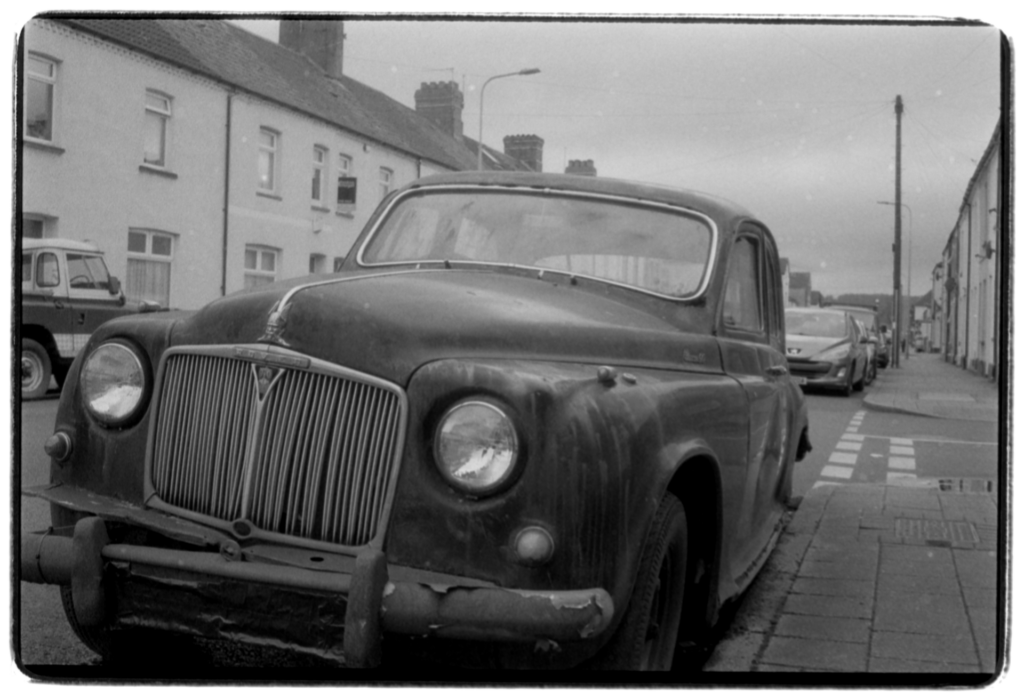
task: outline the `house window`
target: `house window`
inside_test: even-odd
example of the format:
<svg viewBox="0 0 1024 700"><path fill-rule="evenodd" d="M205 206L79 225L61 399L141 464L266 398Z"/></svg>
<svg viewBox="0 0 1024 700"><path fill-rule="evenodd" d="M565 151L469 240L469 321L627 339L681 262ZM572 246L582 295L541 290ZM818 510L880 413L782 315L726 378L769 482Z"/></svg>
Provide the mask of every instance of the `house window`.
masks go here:
<svg viewBox="0 0 1024 700"><path fill-rule="evenodd" d="M326 256L321 254L314 254L310 255L309 270L310 274L322 274L326 272Z"/></svg>
<svg viewBox="0 0 1024 700"><path fill-rule="evenodd" d="M270 129L260 129L259 138L258 177L258 189L267 192L276 192L277 178L276 173L280 140L280 135Z"/></svg>
<svg viewBox="0 0 1024 700"><path fill-rule="evenodd" d="M278 250L257 246L246 246L245 250L244 267L245 271L244 278L244 288L249 289L260 286L273 283L276 279L278 267Z"/></svg>
<svg viewBox="0 0 1024 700"><path fill-rule="evenodd" d="M153 91L147 91L145 98L144 153L144 164L162 167L166 167L166 157L168 124L171 114L171 98Z"/></svg>
<svg viewBox="0 0 1024 700"><path fill-rule="evenodd" d="M383 200L391 190L393 177L393 172L387 168L381 168L379 181L380 191L380 199Z"/></svg>
<svg viewBox="0 0 1024 700"><path fill-rule="evenodd" d="M312 183L311 198L314 205L323 206L324 202L326 179L327 149L317 146L313 150L313 162Z"/></svg>
<svg viewBox="0 0 1024 700"><path fill-rule="evenodd" d="M343 154L339 154L338 165L337 192L337 203L338 211L342 213L347 213L354 210L356 202L356 179L352 174L352 158Z"/></svg>
<svg viewBox="0 0 1024 700"><path fill-rule="evenodd" d="M156 232L137 230L131 230L128 234L127 276L125 282L125 293L128 298L137 301L146 300L155 301L165 308L170 308L170 287L173 241L173 235Z"/></svg>
<svg viewBox="0 0 1024 700"><path fill-rule="evenodd" d="M53 130L55 95L57 72L57 63L49 59L30 53L26 64L25 107L25 137L50 142L54 140Z"/></svg>

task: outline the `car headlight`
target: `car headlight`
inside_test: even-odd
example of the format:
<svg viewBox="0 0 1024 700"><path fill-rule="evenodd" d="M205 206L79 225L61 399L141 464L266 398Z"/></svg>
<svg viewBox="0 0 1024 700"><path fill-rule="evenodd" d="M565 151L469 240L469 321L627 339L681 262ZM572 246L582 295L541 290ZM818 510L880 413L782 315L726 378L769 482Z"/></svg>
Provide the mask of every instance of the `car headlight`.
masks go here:
<svg viewBox="0 0 1024 700"><path fill-rule="evenodd" d="M472 399L459 402L447 411L439 422L435 433L434 454L437 465L444 479L459 489L474 495L484 495L498 490L510 480L514 472L519 450L519 442L514 424L505 411L495 404L485 399Z"/></svg>
<svg viewBox="0 0 1024 700"><path fill-rule="evenodd" d="M138 416L148 387L145 361L131 346L122 342L107 342L96 347L87 357L80 372L80 384L85 403L92 416L105 425L113 427L124 425Z"/></svg>
<svg viewBox="0 0 1024 700"><path fill-rule="evenodd" d="M843 360L850 354L852 347L852 343L844 343L827 350L815 356L816 360L833 362Z"/></svg>

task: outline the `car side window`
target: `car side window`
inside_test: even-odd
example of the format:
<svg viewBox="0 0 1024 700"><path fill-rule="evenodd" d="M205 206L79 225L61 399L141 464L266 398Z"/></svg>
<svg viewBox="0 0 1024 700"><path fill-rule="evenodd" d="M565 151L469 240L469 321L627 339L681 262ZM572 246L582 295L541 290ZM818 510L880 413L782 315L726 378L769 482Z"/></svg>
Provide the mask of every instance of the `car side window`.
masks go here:
<svg viewBox="0 0 1024 700"><path fill-rule="evenodd" d="M760 278L759 251L758 241L752 236L740 236L733 245L728 265L723 308L723 322L726 327L745 331L760 332L764 329Z"/></svg>
<svg viewBox="0 0 1024 700"><path fill-rule="evenodd" d="M40 287L54 287L60 284L60 275L57 257L54 253L45 252L38 255L36 259L36 284Z"/></svg>

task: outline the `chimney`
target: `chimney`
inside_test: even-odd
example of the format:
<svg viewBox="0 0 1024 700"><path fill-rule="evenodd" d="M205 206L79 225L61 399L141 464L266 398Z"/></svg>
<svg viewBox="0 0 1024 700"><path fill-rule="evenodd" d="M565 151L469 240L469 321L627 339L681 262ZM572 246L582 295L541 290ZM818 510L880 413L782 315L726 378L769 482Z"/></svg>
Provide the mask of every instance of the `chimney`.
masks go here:
<svg viewBox="0 0 1024 700"><path fill-rule="evenodd" d="M462 138L463 132L462 112L464 104L463 95L456 82L422 83L420 89L415 92L415 108L417 113L425 117L434 123L445 133L457 138Z"/></svg>
<svg viewBox="0 0 1024 700"><path fill-rule="evenodd" d="M593 160L570 160L565 171L566 174L596 177L597 172L593 164Z"/></svg>
<svg viewBox="0 0 1024 700"><path fill-rule="evenodd" d="M522 162L535 172L542 172L542 161L544 140L537 135L510 135L503 138L505 154Z"/></svg>
<svg viewBox="0 0 1024 700"><path fill-rule="evenodd" d="M324 70L330 77L339 78L343 75L343 46L345 37L342 20L280 20L279 43L283 46L302 53Z"/></svg>

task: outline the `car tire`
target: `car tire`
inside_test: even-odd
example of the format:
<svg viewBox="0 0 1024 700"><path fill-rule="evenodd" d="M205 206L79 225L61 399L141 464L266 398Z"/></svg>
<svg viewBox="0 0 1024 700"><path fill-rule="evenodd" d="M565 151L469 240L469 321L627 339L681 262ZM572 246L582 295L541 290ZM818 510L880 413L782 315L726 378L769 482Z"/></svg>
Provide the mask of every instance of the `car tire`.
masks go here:
<svg viewBox="0 0 1024 700"><path fill-rule="evenodd" d="M685 511L680 501L673 494L666 494L659 507L644 546L634 590L622 620L612 639L602 652L601 668L615 670L639 670L668 671L672 668L682 616L687 566L687 523Z"/></svg>
<svg viewBox="0 0 1024 700"><path fill-rule="evenodd" d="M52 370L49 356L42 344L30 339L23 339L21 345L21 392L22 398L37 398L43 396L48 391Z"/></svg>
<svg viewBox="0 0 1024 700"><path fill-rule="evenodd" d="M864 390L866 382L867 370L866 363L859 380L853 384L853 390L856 392L860 392Z"/></svg>
<svg viewBox="0 0 1024 700"><path fill-rule="evenodd" d="M848 397L852 395L853 391L853 367L850 372L847 376L846 382L844 386L841 390L843 396Z"/></svg>

